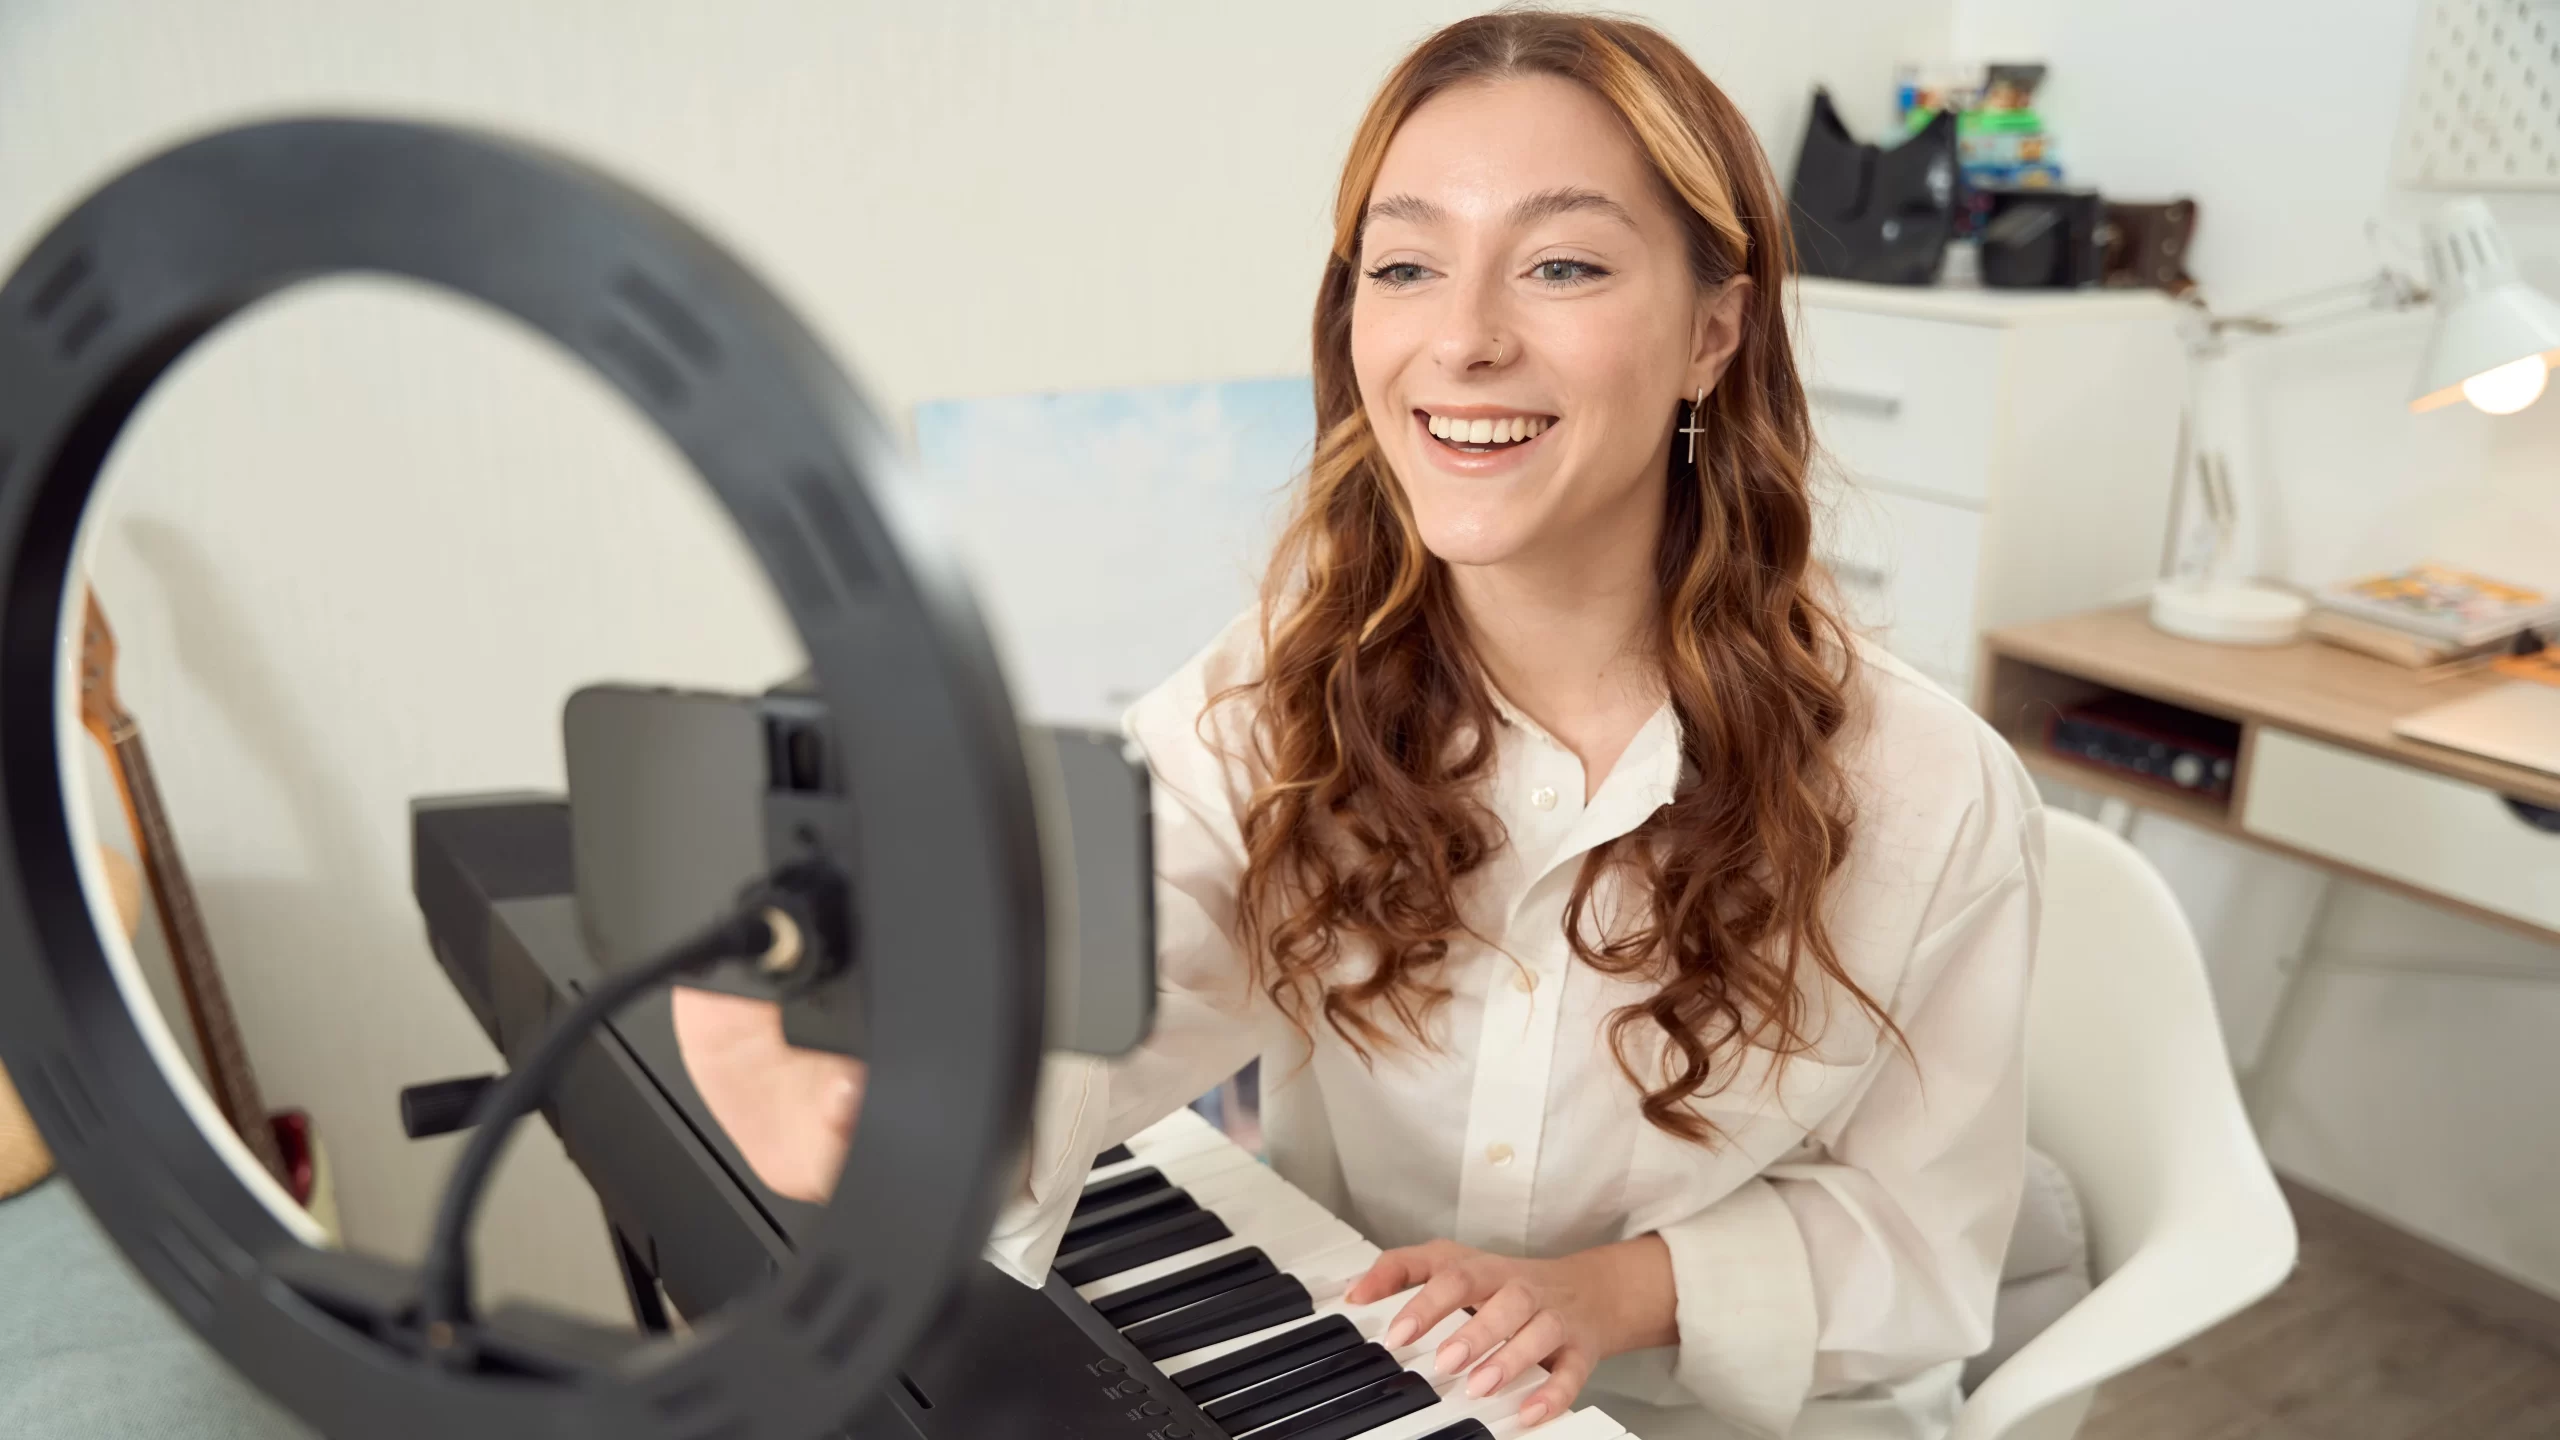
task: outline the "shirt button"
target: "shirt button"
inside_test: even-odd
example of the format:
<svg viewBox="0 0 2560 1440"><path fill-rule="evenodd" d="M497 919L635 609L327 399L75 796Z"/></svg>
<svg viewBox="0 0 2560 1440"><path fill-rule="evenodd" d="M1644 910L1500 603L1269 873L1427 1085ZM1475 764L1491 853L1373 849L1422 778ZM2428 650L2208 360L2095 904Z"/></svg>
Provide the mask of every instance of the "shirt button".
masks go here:
<svg viewBox="0 0 2560 1440"><path fill-rule="evenodd" d="M1530 798L1532 805L1540 811L1552 810L1557 802L1557 792L1552 788L1543 786L1534 790Z"/></svg>
<svg viewBox="0 0 2560 1440"><path fill-rule="evenodd" d="M1489 1147L1486 1152L1487 1163L1496 1167L1504 1167L1511 1163L1514 1157L1513 1147L1506 1143L1498 1142Z"/></svg>
<svg viewBox="0 0 2560 1440"><path fill-rule="evenodd" d="M1534 992L1539 983L1537 974L1533 971L1522 969L1515 974L1514 984L1516 989L1524 994Z"/></svg>

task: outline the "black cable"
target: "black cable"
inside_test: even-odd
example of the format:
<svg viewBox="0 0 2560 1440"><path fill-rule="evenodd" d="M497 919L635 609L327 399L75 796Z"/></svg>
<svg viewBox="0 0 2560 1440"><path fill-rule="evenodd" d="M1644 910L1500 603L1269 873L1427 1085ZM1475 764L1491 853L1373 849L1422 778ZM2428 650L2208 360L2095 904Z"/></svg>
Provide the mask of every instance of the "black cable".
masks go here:
<svg viewBox="0 0 2560 1440"><path fill-rule="evenodd" d="M461 1333L472 1317L468 1237L497 1159L517 1124L539 1106L582 1040L614 1013L646 992L724 960L766 954L784 934L796 949L798 924L784 913L780 925L767 918L778 912L761 903L738 912L646 962L610 972L550 1027L530 1055L489 1091L478 1108L472 1136L447 1179L422 1271L420 1326L430 1354L458 1355Z"/></svg>

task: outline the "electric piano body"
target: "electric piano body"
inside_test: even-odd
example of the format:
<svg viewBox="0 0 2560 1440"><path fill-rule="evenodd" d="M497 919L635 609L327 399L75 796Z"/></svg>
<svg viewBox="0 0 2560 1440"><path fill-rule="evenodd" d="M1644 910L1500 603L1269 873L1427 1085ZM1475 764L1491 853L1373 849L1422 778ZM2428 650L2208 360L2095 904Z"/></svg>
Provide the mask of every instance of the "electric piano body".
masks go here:
<svg viewBox="0 0 2560 1440"><path fill-rule="evenodd" d="M1353 1308L1340 1296L1379 1253L1365 1239L1187 1110L1098 1158L1046 1288L1033 1291L987 1265L975 1266L892 1390L845 1427L846 1440L1560 1440L1617 1440L1627 1432L1598 1409L1583 1408L1524 1432L1516 1411L1545 1373L1535 1367L1489 1398L1430 1372L1430 1359L1463 1315L1394 1350L1381 1337L1406 1296ZM641 1325L665 1328L660 1288L681 1314L705 1315L760 1291L790 1258L792 1230L817 1212L763 1188L688 1083L662 993L637 1003L584 1047L543 1112L602 1203ZM596 971L578 925L565 800L510 795L418 801L413 814L413 886L440 963L502 1054L520 1057Z"/></svg>

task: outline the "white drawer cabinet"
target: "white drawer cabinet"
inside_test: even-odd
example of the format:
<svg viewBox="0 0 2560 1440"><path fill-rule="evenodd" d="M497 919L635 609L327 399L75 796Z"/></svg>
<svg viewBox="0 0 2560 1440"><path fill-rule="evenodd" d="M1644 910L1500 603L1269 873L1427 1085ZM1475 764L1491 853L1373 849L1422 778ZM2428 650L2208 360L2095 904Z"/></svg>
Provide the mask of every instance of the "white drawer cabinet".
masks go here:
<svg viewBox="0 0 2560 1440"><path fill-rule="evenodd" d="M2560 836L2537 829L2510 811L2500 796L2480 786L2318 742L2270 726L2256 731L2241 814L2242 829L2281 844L2549 930L2560 931Z"/></svg>
<svg viewBox="0 0 2560 1440"><path fill-rule="evenodd" d="M1892 489L1976 506L1986 501L1997 407L2001 338L1999 330L1808 303L1801 311L1802 370L1827 453L1846 471Z"/></svg>
<svg viewBox="0 0 2560 1440"><path fill-rule="evenodd" d="M2158 572L2166 534L2186 369L2171 301L2153 292L1999 292L1901 288L1812 280L1797 283L1795 343L1814 418L1822 525L1818 545L1854 622L1959 695L1969 697L1982 630L2137 598Z"/></svg>
<svg viewBox="0 0 2560 1440"><path fill-rule="evenodd" d="M1828 536L1828 560L1851 623L1912 664L1951 686L1958 686L1971 663L1983 513L1879 490L1850 490L1836 499Z"/></svg>

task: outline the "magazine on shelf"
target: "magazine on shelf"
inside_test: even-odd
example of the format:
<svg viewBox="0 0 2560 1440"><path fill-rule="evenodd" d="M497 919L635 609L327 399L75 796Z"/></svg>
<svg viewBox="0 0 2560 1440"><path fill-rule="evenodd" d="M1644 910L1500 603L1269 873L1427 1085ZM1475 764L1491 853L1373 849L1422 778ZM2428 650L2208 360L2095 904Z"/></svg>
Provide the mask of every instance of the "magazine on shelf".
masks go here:
<svg viewBox="0 0 2560 1440"><path fill-rule="evenodd" d="M2488 645L2525 629L2560 623L2560 599L2544 590L2497 580L2444 564L2430 563L2329 585L2320 592L2317 603L2329 610L2395 628L2454 648Z"/></svg>

